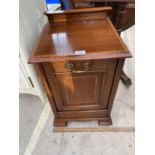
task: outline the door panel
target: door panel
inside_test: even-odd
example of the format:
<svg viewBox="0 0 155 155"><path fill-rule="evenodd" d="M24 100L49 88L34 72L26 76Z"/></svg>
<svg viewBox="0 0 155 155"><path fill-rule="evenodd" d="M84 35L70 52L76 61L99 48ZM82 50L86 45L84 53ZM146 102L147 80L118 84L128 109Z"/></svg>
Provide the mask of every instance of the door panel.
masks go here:
<svg viewBox="0 0 155 155"><path fill-rule="evenodd" d="M49 84L50 89L53 95L57 109L60 111L64 111L83 110L104 109L106 109L108 105L108 101L112 84L115 71L116 64L116 60L109 60L106 66L101 70L87 71L83 73L70 73L72 72L55 73L51 72L53 71L51 63L48 63L42 64L44 70Z"/></svg>
<svg viewBox="0 0 155 155"><path fill-rule="evenodd" d="M59 91L60 89L63 99L64 106L65 105L91 105L100 104L100 101L101 95L100 95L102 83L104 83L105 76L103 71L101 72L91 72L80 74L60 74L56 75L58 79Z"/></svg>

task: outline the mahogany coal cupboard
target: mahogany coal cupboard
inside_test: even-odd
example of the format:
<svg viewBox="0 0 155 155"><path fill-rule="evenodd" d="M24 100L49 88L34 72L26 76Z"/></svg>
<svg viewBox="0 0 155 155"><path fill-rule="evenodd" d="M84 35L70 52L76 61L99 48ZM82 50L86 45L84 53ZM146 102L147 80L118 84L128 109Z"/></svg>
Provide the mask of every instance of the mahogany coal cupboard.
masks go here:
<svg viewBox="0 0 155 155"><path fill-rule="evenodd" d="M29 62L34 64L38 74L38 76L43 85L48 98L55 117L54 118L54 126L66 126L68 121L73 120L79 121L90 120L97 120L100 125L110 125L112 122L110 114L123 66L125 58L131 57L130 53L112 24L107 15L107 12L111 10L111 7L100 7L96 8L89 8L64 11L54 12L46 12L45 14L48 18L48 23L44 28L30 58Z"/></svg>

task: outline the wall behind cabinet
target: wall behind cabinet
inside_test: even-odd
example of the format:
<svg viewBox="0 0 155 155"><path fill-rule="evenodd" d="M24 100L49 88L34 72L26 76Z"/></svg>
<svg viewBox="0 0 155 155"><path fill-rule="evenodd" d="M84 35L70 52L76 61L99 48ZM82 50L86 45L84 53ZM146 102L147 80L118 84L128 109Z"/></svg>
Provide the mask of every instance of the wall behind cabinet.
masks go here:
<svg viewBox="0 0 155 155"><path fill-rule="evenodd" d="M20 42L19 40L20 50L20 60L19 62L23 64L20 64L20 68L21 68L22 65L22 70L20 69L20 93L25 93L35 94L39 96L44 102L46 98L44 92L40 83L38 79L34 68L33 65L31 65L27 63L28 61L33 48L39 36L44 25L47 21L46 17L43 14L43 13L46 9L46 5L44 0L20 0L19 3L19 18L20 16L19 26ZM34 86L34 89L30 83L28 77L30 77ZM23 87L26 87L26 91L24 92L23 89L24 91ZM27 81L27 85L26 83L25 81ZM24 73L23 71L24 69ZM22 84L23 82L23 86ZM29 87L29 91L28 89Z"/></svg>

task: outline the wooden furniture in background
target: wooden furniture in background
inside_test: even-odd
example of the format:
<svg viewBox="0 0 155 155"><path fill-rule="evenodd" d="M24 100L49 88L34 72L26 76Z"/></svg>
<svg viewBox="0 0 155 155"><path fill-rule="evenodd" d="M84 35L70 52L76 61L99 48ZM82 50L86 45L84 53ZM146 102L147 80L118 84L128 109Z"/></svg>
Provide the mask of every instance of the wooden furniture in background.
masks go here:
<svg viewBox="0 0 155 155"><path fill-rule="evenodd" d="M111 20L118 32L121 32L134 25L135 23L135 0L65 0L61 0L61 5L63 10L72 9L86 8L97 7L110 6L113 8L109 15ZM67 8L66 6L67 4Z"/></svg>
<svg viewBox="0 0 155 155"><path fill-rule="evenodd" d="M120 33L125 30L129 28L135 24L135 0L65 0L61 0L61 5L63 10L69 9L86 8L106 6L110 6L113 8L112 11L109 12L109 15L111 20L118 32L119 33ZM127 86L130 86L132 83L131 79L126 75L124 71L122 71L121 79L123 83ZM68 5L67 7L65 6Z"/></svg>
<svg viewBox="0 0 155 155"><path fill-rule="evenodd" d="M108 18L107 14L111 7L102 7L100 8L96 8L78 9L66 11L62 11L53 13L47 12L44 14L48 17L49 23L45 27L35 48L29 62L35 65L38 75L41 80L44 87L55 116L54 121L54 126L66 126L68 121L73 120L98 120L99 125L108 125L112 124L110 114L121 74L125 58L131 57L130 53L118 34L111 22Z"/></svg>

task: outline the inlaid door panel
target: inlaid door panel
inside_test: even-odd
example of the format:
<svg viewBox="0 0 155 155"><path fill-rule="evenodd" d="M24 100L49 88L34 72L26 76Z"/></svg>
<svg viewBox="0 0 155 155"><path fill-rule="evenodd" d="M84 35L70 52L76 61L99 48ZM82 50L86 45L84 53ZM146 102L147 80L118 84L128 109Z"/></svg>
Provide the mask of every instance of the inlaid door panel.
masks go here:
<svg viewBox="0 0 155 155"><path fill-rule="evenodd" d="M102 83L104 84L105 77L105 73L103 72L87 72L89 73L77 74L58 74L56 75L58 79L59 91L60 89L63 99L64 106L65 105L94 105L99 104L100 100L100 95Z"/></svg>
<svg viewBox="0 0 155 155"><path fill-rule="evenodd" d="M113 77L116 65L116 61L111 60L105 69L101 70L88 71L83 73L73 73L69 72L59 73L53 73L49 71L53 70L51 68L51 64L43 64L43 68L45 72L49 85L51 91L53 95L57 109L60 111L65 111L72 110L70 111L77 110L85 110L102 109L106 109L108 105L108 101L110 93L111 87L113 81Z"/></svg>

